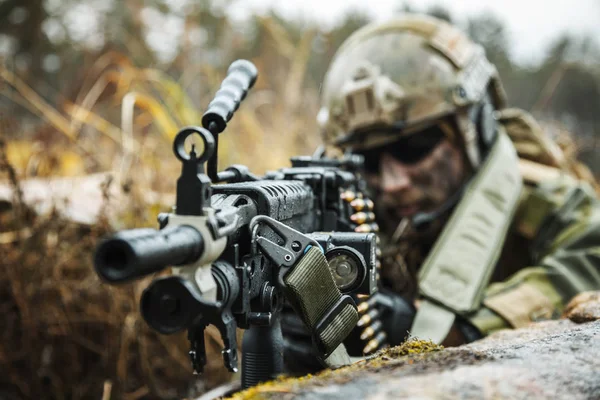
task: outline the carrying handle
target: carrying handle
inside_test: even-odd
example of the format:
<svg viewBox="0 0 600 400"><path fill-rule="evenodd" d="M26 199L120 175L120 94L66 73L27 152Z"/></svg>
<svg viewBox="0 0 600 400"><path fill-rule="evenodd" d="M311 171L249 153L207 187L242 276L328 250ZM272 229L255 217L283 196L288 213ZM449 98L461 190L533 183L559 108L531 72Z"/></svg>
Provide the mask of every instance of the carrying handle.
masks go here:
<svg viewBox="0 0 600 400"><path fill-rule="evenodd" d="M227 123L232 117L235 111L238 109L241 102L246 96L248 91L254 84L257 78L257 69L250 61L244 60L237 60L230 65L226 77L223 81L213 100L209 103L208 108L202 118L202 125L216 135L222 132L226 127Z"/></svg>

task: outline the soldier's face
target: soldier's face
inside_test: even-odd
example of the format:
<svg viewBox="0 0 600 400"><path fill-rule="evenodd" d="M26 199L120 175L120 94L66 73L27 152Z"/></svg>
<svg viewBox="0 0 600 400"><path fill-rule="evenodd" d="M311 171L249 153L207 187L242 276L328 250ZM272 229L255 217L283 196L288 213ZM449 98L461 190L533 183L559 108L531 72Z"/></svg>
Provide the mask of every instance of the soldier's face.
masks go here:
<svg viewBox="0 0 600 400"><path fill-rule="evenodd" d="M438 208L452 196L461 186L466 177L468 169L467 164L458 145L449 140L441 129L434 127L380 148L364 152L367 181L376 193L376 204L380 207L384 207L388 216L398 220L403 217L410 216L420 212L431 212Z"/></svg>

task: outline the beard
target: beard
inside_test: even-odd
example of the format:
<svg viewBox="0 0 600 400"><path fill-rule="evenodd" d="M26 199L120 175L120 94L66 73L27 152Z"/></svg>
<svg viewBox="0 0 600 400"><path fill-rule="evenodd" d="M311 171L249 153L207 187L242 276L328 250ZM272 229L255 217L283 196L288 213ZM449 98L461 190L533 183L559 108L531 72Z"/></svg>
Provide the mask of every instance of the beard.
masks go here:
<svg viewBox="0 0 600 400"><path fill-rule="evenodd" d="M438 147L430 156L410 169L409 176L411 185L395 192L383 192L375 189L374 195L377 219L382 231L391 235L403 218L410 218L419 213L430 213L439 209L456 193L461 190L463 184L470 173L465 168L464 159L458 149L446 141Z"/></svg>

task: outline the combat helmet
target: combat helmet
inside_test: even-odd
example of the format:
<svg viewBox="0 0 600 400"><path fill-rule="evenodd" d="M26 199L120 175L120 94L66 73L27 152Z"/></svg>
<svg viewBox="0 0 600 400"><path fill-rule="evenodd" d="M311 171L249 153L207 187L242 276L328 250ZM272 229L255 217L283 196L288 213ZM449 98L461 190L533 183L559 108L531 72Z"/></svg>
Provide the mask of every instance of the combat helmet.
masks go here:
<svg viewBox="0 0 600 400"><path fill-rule="evenodd" d="M468 159L475 168L480 164L482 156L481 142L490 141L489 127L493 110L505 107L506 99L496 68L487 60L483 48L469 39L463 32L444 21L429 16L404 14L383 23L372 23L354 32L337 51L325 76L322 92L322 106L318 118L325 144L345 149L363 149L385 145L401 136L417 132L448 118L452 119L460 134Z"/></svg>

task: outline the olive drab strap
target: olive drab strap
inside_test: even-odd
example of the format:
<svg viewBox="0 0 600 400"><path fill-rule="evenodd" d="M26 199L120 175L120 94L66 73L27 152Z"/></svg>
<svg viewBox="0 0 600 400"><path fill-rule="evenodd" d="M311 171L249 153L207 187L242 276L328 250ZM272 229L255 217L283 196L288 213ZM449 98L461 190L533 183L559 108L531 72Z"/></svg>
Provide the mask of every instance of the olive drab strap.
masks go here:
<svg viewBox="0 0 600 400"><path fill-rule="evenodd" d="M411 335L441 343L447 335L455 319L456 314L466 314L478 308L498 258L519 199L523 184L518 167L518 159L514 148L503 128L499 128L498 138L485 162L473 180L467 187L464 195L424 263L419 274L420 293L424 298L420 305L411 329Z"/></svg>
<svg viewBox="0 0 600 400"><path fill-rule="evenodd" d="M312 246L292 269L284 277L284 292L311 332L320 354L324 355L323 361L328 367L335 368L350 364L350 359L342 342L350 333L358 321L358 313L352 299L348 296L342 296L334 281L324 254L319 248Z"/></svg>
<svg viewBox="0 0 600 400"><path fill-rule="evenodd" d="M336 284L321 246L313 239L270 217L262 215L253 218L249 227L253 237L253 247L267 257L278 267L277 278L278 286L282 289L287 300L309 329L320 360L328 367L335 368L350 364L351 360L342 342L350 333L355 326L359 318L357 309L353 299L348 295L342 294ZM282 245L258 234L260 225L268 226L284 243Z"/></svg>

